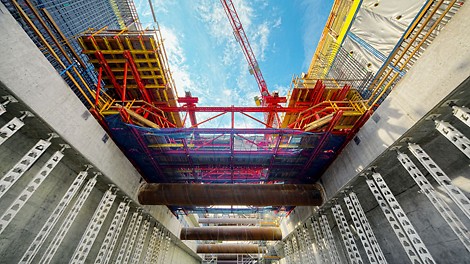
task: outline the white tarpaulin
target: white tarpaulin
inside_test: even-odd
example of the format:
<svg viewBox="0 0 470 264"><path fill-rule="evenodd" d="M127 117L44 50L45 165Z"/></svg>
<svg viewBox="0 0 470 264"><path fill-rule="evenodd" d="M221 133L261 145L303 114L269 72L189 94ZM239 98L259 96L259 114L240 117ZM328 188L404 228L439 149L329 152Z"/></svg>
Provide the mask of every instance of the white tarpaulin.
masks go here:
<svg viewBox="0 0 470 264"><path fill-rule="evenodd" d="M382 66L384 58L387 58L423 6L428 1L422 0L387 0L383 1L371 0L364 0L361 5L355 19L352 23L350 31L344 41L343 46L347 51L353 54L360 61L370 64L369 70L375 72Z"/></svg>

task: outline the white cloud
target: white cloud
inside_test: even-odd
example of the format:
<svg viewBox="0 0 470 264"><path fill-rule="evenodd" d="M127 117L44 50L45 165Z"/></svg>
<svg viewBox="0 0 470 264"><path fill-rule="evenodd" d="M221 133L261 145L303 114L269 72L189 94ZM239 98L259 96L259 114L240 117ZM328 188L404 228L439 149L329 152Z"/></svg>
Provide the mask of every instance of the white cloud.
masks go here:
<svg viewBox="0 0 470 264"><path fill-rule="evenodd" d="M259 57L259 60L264 61L265 59L265 52L268 45L268 40L270 32L269 26L267 21L266 21L259 25L258 24L257 30L253 35L253 39L255 40L252 46L253 50L257 57Z"/></svg>
<svg viewBox="0 0 470 264"><path fill-rule="evenodd" d="M280 16L274 23L273 26L273 28L279 28L281 26L282 22L282 20Z"/></svg>
<svg viewBox="0 0 470 264"><path fill-rule="evenodd" d="M161 25L160 29L162 34L164 46L167 54L171 73L175 83L178 94L179 97L184 96L186 90L187 92L190 88L194 87L194 83L192 82L188 68L186 64L185 65L186 59L185 54L180 44L180 39L184 39L183 35L178 36L170 29Z"/></svg>
<svg viewBox="0 0 470 264"><path fill-rule="evenodd" d="M304 50L305 58L303 64L303 68L308 68L310 64L311 59L314 53L318 43L319 38L325 25L326 20L323 20L324 18L318 15L322 13L319 10L331 8L331 1L320 1L302 0L301 5L304 11L302 18L303 22L304 33L303 37L304 43Z"/></svg>

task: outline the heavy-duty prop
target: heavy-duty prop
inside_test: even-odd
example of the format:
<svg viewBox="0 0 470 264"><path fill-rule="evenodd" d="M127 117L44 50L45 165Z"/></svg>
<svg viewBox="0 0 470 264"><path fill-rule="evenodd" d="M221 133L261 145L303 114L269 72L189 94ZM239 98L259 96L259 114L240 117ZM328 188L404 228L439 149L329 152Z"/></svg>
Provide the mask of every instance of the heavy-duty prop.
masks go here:
<svg viewBox="0 0 470 264"><path fill-rule="evenodd" d="M221 244L201 244L197 246L197 253L206 254L217 254L221 253L226 254L250 254L265 253L266 250L262 248L255 244L244 244L226 243Z"/></svg>
<svg viewBox="0 0 470 264"><path fill-rule="evenodd" d="M217 240L232 241L265 240L281 240L282 236L281 229L272 227L204 227L198 227L196 228L184 228L181 230L180 237L181 240Z"/></svg>
<svg viewBox="0 0 470 264"><path fill-rule="evenodd" d="M237 184L165 184L149 183L143 185L139 191L138 198L140 203L144 205L178 205L182 206L186 205L197 206L220 205L237 205L268 206L282 205L291 206L318 206L322 204L321 192L318 185L302 184Z"/></svg>

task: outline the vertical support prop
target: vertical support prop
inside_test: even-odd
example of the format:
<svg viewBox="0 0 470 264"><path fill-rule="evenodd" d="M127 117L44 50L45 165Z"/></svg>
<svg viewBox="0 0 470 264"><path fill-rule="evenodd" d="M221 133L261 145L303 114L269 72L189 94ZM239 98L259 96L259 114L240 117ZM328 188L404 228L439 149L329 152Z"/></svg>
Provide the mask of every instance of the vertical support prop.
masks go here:
<svg viewBox="0 0 470 264"><path fill-rule="evenodd" d="M163 244L164 233L163 229L160 231L158 235L156 249L153 254L151 259L151 263L158 263L158 261L160 254L162 250Z"/></svg>
<svg viewBox="0 0 470 264"><path fill-rule="evenodd" d="M28 264L32 262L41 247L42 246L63 213L83 183L88 174L87 170L85 171L81 171L77 176L49 217L46 222L41 229L32 242L27 250L24 254L19 263L24 264Z"/></svg>
<svg viewBox="0 0 470 264"><path fill-rule="evenodd" d="M307 224L304 224L304 228L302 230L304 238L305 244L305 253L308 259L308 261L310 264L314 264L315 262L315 257L312 253L311 251L312 247L311 248L312 243L308 229L308 228Z"/></svg>
<svg viewBox="0 0 470 264"><path fill-rule="evenodd" d="M159 230L156 225L152 230L152 234L150 239L147 252L145 257L144 264L150 264L151 262L152 255L154 254L156 248L158 233Z"/></svg>
<svg viewBox="0 0 470 264"><path fill-rule="evenodd" d="M341 263L334 239L328 222L327 216L322 214L319 217L320 224L328 245L330 257L331 260L333 260L333 263Z"/></svg>
<svg viewBox="0 0 470 264"><path fill-rule="evenodd" d="M165 260L169 251L169 249L171 242L171 238L169 236L165 235L164 240L165 238L164 245L165 245L164 250L162 253L162 259L161 263L164 264L166 263Z"/></svg>
<svg viewBox="0 0 470 264"><path fill-rule="evenodd" d="M76 248L69 263L72 264L76 264L85 263L87 257L95 240L112 206L117 195L113 193L113 187L110 187L105 193L102 198L81 238L79 243Z"/></svg>
<svg viewBox="0 0 470 264"><path fill-rule="evenodd" d="M128 213L130 207L128 205L124 200L123 202L119 203L118 207L108 230L102 243L98 254L95 260L95 264L104 264L108 263L110 259L120 233L122 229L123 225Z"/></svg>
<svg viewBox="0 0 470 264"><path fill-rule="evenodd" d="M297 257L297 261L294 262L299 263L303 263L303 258L300 246L295 235L293 235L291 239L292 246L294 253L294 257Z"/></svg>
<svg viewBox="0 0 470 264"><path fill-rule="evenodd" d="M62 223L59 229L46 250L40 261L41 264L45 264L50 263L71 226L84 204L96 183L96 176L89 180L81 192L78 198L71 209L68 213L65 220Z"/></svg>
<svg viewBox="0 0 470 264"><path fill-rule="evenodd" d="M284 252L284 257L285 259L287 264L291 263L291 257L290 259L291 254L288 244L288 243L289 242L285 241L283 246Z"/></svg>
<svg viewBox="0 0 470 264"><path fill-rule="evenodd" d="M306 249L305 242L303 234L303 230L300 226L297 230L297 239L299 250L299 254L303 262L304 263L308 263L308 257L306 253Z"/></svg>
<svg viewBox="0 0 470 264"><path fill-rule="evenodd" d="M121 244L121 247L116 260L116 263L122 263L126 251L127 245L128 247L130 237L131 237L134 226L136 221L139 214L138 212L134 212L132 215L126 231L124 239Z"/></svg>
<svg viewBox="0 0 470 264"><path fill-rule="evenodd" d="M131 260L131 263L138 264L142 254L143 248L148 232L150 224L150 222L149 220L145 220L143 226L140 231L136 246L133 256Z"/></svg>
<svg viewBox="0 0 470 264"><path fill-rule="evenodd" d="M469 158L470 158L470 140L454 127L447 122L441 121L435 121L436 125L436 129L450 141L464 154Z"/></svg>
<svg viewBox="0 0 470 264"><path fill-rule="evenodd" d="M48 177L52 171L64 156L63 152L66 147L70 147L67 145L63 145L63 148L60 150L55 152L47 162L43 165L39 171L28 184L24 189L16 198L10 206L3 214L0 218L0 235L4 232L6 228L13 220L16 215L22 208L35 192L44 181Z"/></svg>
<svg viewBox="0 0 470 264"><path fill-rule="evenodd" d="M326 247L324 239L321 232L320 227L316 219L312 219L312 227L314 231L314 235L316 242L316 244L319 250L321 258L321 263L325 263L327 264L331 263L331 261L328 256L327 252L328 248Z"/></svg>
<svg viewBox="0 0 470 264"><path fill-rule="evenodd" d="M51 144L50 140L51 138L47 140L39 140L13 167L13 168L8 171L0 180L0 199L5 194L20 177L22 177L25 172L40 158L42 154L44 154L47 149Z"/></svg>
<svg viewBox="0 0 470 264"><path fill-rule="evenodd" d="M345 197L344 200L352 218L354 225L362 243L366 251L368 258L371 263L387 263L387 262L379 245L373 232L369 222L366 217L361 205L360 206L359 200L354 192L350 192L349 197Z"/></svg>
<svg viewBox="0 0 470 264"><path fill-rule="evenodd" d="M129 244L127 248L126 252L124 256L124 263L129 263L131 256L132 252L134 251L134 247L136 239L140 229L143 218L143 214L142 216L140 213L138 217L130 238Z"/></svg>
<svg viewBox="0 0 470 264"><path fill-rule="evenodd" d="M6 107L9 103L13 103L18 102L14 97L10 95L2 96L2 98L6 100L1 103L0 104L0 116L5 113L7 112Z"/></svg>
<svg viewBox="0 0 470 264"><path fill-rule="evenodd" d="M453 106L453 115L469 127L470 127L470 109L466 107Z"/></svg>
<svg viewBox="0 0 470 264"><path fill-rule="evenodd" d="M408 148L410 151L418 160L433 177L444 190L447 194L456 204L464 213L470 220L470 201L467 197L460 189L453 185L451 179L447 175L434 161L419 145L415 144L409 144Z"/></svg>
<svg viewBox="0 0 470 264"><path fill-rule="evenodd" d="M356 264L362 264L363 262L356 244L353 236L347 224L346 218L340 205L337 204L331 207L332 212L337 224L344 244L346 248L347 254L351 263Z"/></svg>
<svg viewBox="0 0 470 264"><path fill-rule="evenodd" d="M459 239L464 245L470 253L470 240L469 233L467 229L456 215L445 201L438 197L433 187L407 155L403 153L399 153L397 158L402 165L417 184L439 213L451 228Z"/></svg>
<svg viewBox="0 0 470 264"><path fill-rule="evenodd" d="M125 208L125 210L122 217L121 217L119 225L115 235L114 235L110 248L109 248L106 256L105 263L109 263L110 261L115 248L116 248L117 242L120 234L123 229L124 224L126 220L126 218L130 209L130 207L128 203Z"/></svg>
<svg viewBox="0 0 470 264"><path fill-rule="evenodd" d="M126 220L127 213L129 212L129 205L125 202L118 203L119 204L110 226L109 225L108 231L105 236L95 260L95 264L104 264L108 263L111 258L117 240L124 224Z"/></svg>
<svg viewBox="0 0 470 264"><path fill-rule="evenodd" d="M20 117L15 117L2 127L0 129L0 145L1 145L7 140L10 138L26 124L22 121L27 117L33 117L34 115L28 111L24 111Z"/></svg>
<svg viewBox="0 0 470 264"><path fill-rule="evenodd" d="M413 226L392 193L379 173L374 173L372 176L373 180L368 179L366 181L370 189L386 217L412 263L435 263L435 262Z"/></svg>
<svg viewBox="0 0 470 264"><path fill-rule="evenodd" d="M296 249L294 245L293 240L291 237L288 241L288 245L290 253L290 258L293 264L294 263L299 263L298 256L295 254L297 254Z"/></svg>

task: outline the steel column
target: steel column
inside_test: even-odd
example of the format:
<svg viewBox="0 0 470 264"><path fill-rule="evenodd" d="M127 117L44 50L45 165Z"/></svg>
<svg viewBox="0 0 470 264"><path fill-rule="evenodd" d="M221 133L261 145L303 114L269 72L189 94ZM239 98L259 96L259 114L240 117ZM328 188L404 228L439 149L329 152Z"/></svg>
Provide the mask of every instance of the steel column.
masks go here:
<svg viewBox="0 0 470 264"><path fill-rule="evenodd" d="M317 220L313 218L312 221L312 226L317 247L320 254L321 262L327 264L331 263L331 261L328 256L324 238L323 237L320 227Z"/></svg>
<svg viewBox="0 0 470 264"><path fill-rule="evenodd" d="M312 243L308 229L308 228L307 224L304 224L304 228L302 228L302 231L304 239L305 245L304 243L305 248L304 249L309 263L314 264L315 262L315 257L311 251L312 247Z"/></svg>
<svg viewBox="0 0 470 264"><path fill-rule="evenodd" d="M27 250L24 254L19 263L24 264L28 264L32 262L41 247L42 246L63 213L81 186L88 174L88 171L81 171L77 176L56 207L48 219L34 239Z"/></svg>
<svg viewBox="0 0 470 264"><path fill-rule="evenodd" d="M81 238L79 243L76 248L69 263L74 264L85 263L85 262L93 244L109 211L113 204L117 194L113 194L112 187L106 191L102 198Z"/></svg>
<svg viewBox="0 0 470 264"><path fill-rule="evenodd" d="M344 197L344 200L352 219L353 223L368 257L370 263L378 263L383 264L387 263L387 262L379 245L373 232L368 220L367 219L360 203L355 193L351 192L348 196Z"/></svg>
<svg viewBox="0 0 470 264"><path fill-rule="evenodd" d="M41 139L13 166L13 168L8 171L0 180L0 199L4 195L19 178L23 176L23 175L40 157L47 149L51 144L50 139L46 140Z"/></svg>
<svg viewBox="0 0 470 264"><path fill-rule="evenodd" d="M139 191L138 197L141 204L150 205L187 205L196 206L219 205L241 205L264 206L285 205L298 206L302 205L307 206L322 205L322 199L319 187L315 185L305 184L248 184L244 185L240 184L179 184L173 183L167 184L147 183L142 186Z"/></svg>
<svg viewBox="0 0 470 264"><path fill-rule="evenodd" d="M64 156L63 151L65 149L65 145L60 151L56 151L48 161L44 164L36 175L35 175L24 189L16 198L10 206L3 214L0 218L0 235L11 222L19 211L26 203L43 182L47 178L51 172Z"/></svg>
<svg viewBox="0 0 470 264"><path fill-rule="evenodd" d="M121 202L118 206L117 210L114 216L110 226L101 245L99 252L95 260L95 264L105 264L109 262L114 249L118 238L121 231L129 210L130 209L129 205L125 202Z"/></svg>
<svg viewBox="0 0 470 264"><path fill-rule="evenodd" d="M6 112L6 106L10 103L15 102L19 102L14 97L10 95L2 96L2 98L6 100L1 103L0 104L0 116Z"/></svg>
<svg viewBox="0 0 470 264"><path fill-rule="evenodd" d="M18 118L16 117L15 117L2 127L0 129L0 145L1 145L12 136L20 129L26 124L22 121L25 119L23 118L35 116L33 114L27 111L24 111L22 116Z"/></svg>
<svg viewBox="0 0 470 264"><path fill-rule="evenodd" d="M436 129L450 141L464 154L469 158L470 158L470 140L454 127L448 123L443 121L435 121L436 125Z"/></svg>
<svg viewBox="0 0 470 264"><path fill-rule="evenodd" d="M116 263L122 263L123 261L124 256L126 252L126 248L128 247L130 237L131 237L134 226L138 216L139 216L139 213L138 212L134 212L132 215L126 231L125 236L122 242L121 243L121 247L118 254L116 261Z"/></svg>
<svg viewBox="0 0 470 264"><path fill-rule="evenodd" d="M470 201L464 193L460 189L453 185L451 180L446 174L431 158L419 145L415 144L409 144L408 148L410 151L419 161L440 185L451 199L455 202L458 207L463 211L466 216L470 219Z"/></svg>
<svg viewBox="0 0 470 264"><path fill-rule="evenodd" d="M304 263L310 263L310 259L309 258L306 244L305 239L303 232L303 228L301 227L300 226L297 230L297 241L300 255Z"/></svg>
<svg viewBox="0 0 470 264"><path fill-rule="evenodd" d="M143 226L140 231L139 236L137 240L136 248L135 248L133 256L131 260L131 263L138 264L136 263L141 263L139 261L141 257L144 244L145 240L147 236L150 224L150 222L149 220L145 220Z"/></svg>
<svg viewBox="0 0 470 264"><path fill-rule="evenodd" d="M65 220L62 223L59 229L46 250L40 261L41 264L45 264L50 263L57 250L78 214L88 197L96 183L96 175L94 178L90 179L82 190L79 196L71 209L68 213Z"/></svg>
<svg viewBox="0 0 470 264"><path fill-rule="evenodd" d="M293 250L294 262L295 263L303 263L303 261L301 251L297 242L296 236L294 234L291 238L291 245Z"/></svg>
<svg viewBox="0 0 470 264"><path fill-rule="evenodd" d="M345 216L341 207L339 204L337 204L331 207L332 212L335 219L341 235L344 244L346 248L347 254L351 263L356 264L362 264L363 262L356 244L353 235L350 230L346 220Z"/></svg>
<svg viewBox="0 0 470 264"><path fill-rule="evenodd" d="M131 255L134 250L134 245L141 226L142 221L143 219L143 215L139 214L131 235L128 247L127 248L124 257L124 263L129 263Z"/></svg>
<svg viewBox="0 0 470 264"><path fill-rule="evenodd" d="M145 257L144 264L150 264L151 262L152 257L156 249L158 233L159 229L155 226L156 227L153 227L152 233L148 246L147 252Z"/></svg>
<svg viewBox="0 0 470 264"><path fill-rule="evenodd" d="M164 251L163 251L161 256L162 258L160 263L165 264L166 264L165 261L166 257L168 253L171 242L171 238L169 236L165 236L164 243Z"/></svg>
<svg viewBox="0 0 470 264"><path fill-rule="evenodd" d="M292 252L291 254L290 248L288 244L288 240L284 241L283 250L284 248L284 257L286 261L287 264L290 264L291 262L291 256Z"/></svg>
<svg viewBox="0 0 470 264"><path fill-rule="evenodd" d="M470 127L470 109L466 107L453 106L453 115L456 117L469 127Z"/></svg>
<svg viewBox="0 0 470 264"><path fill-rule="evenodd" d="M406 154L399 153L397 158L402 165L407 171L417 184L439 213L448 224L462 243L470 253L470 240L469 233L467 229L445 201L436 195L435 190L429 182L419 170L416 166Z"/></svg>
<svg viewBox="0 0 470 264"><path fill-rule="evenodd" d="M329 250L330 258L331 259L333 263L341 263L333 236L329 225L328 222L326 215L320 215L319 218L320 223L324 236L327 240L327 245Z"/></svg>
<svg viewBox="0 0 470 264"><path fill-rule="evenodd" d="M164 232L165 231L161 230L160 231L157 238L157 244L156 249L153 254L151 259L151 263L158 263L158 260L163 247Z"/></svg>
<svg viewBox="0 0 470 264"><path fill-rule="evenodd" d="M370 189L389 222L411 261L413 263L435 263L435 262L413 226L392 193L379 173L374 173L372 176L373 180L368 179L366 181Z"/></svg>

